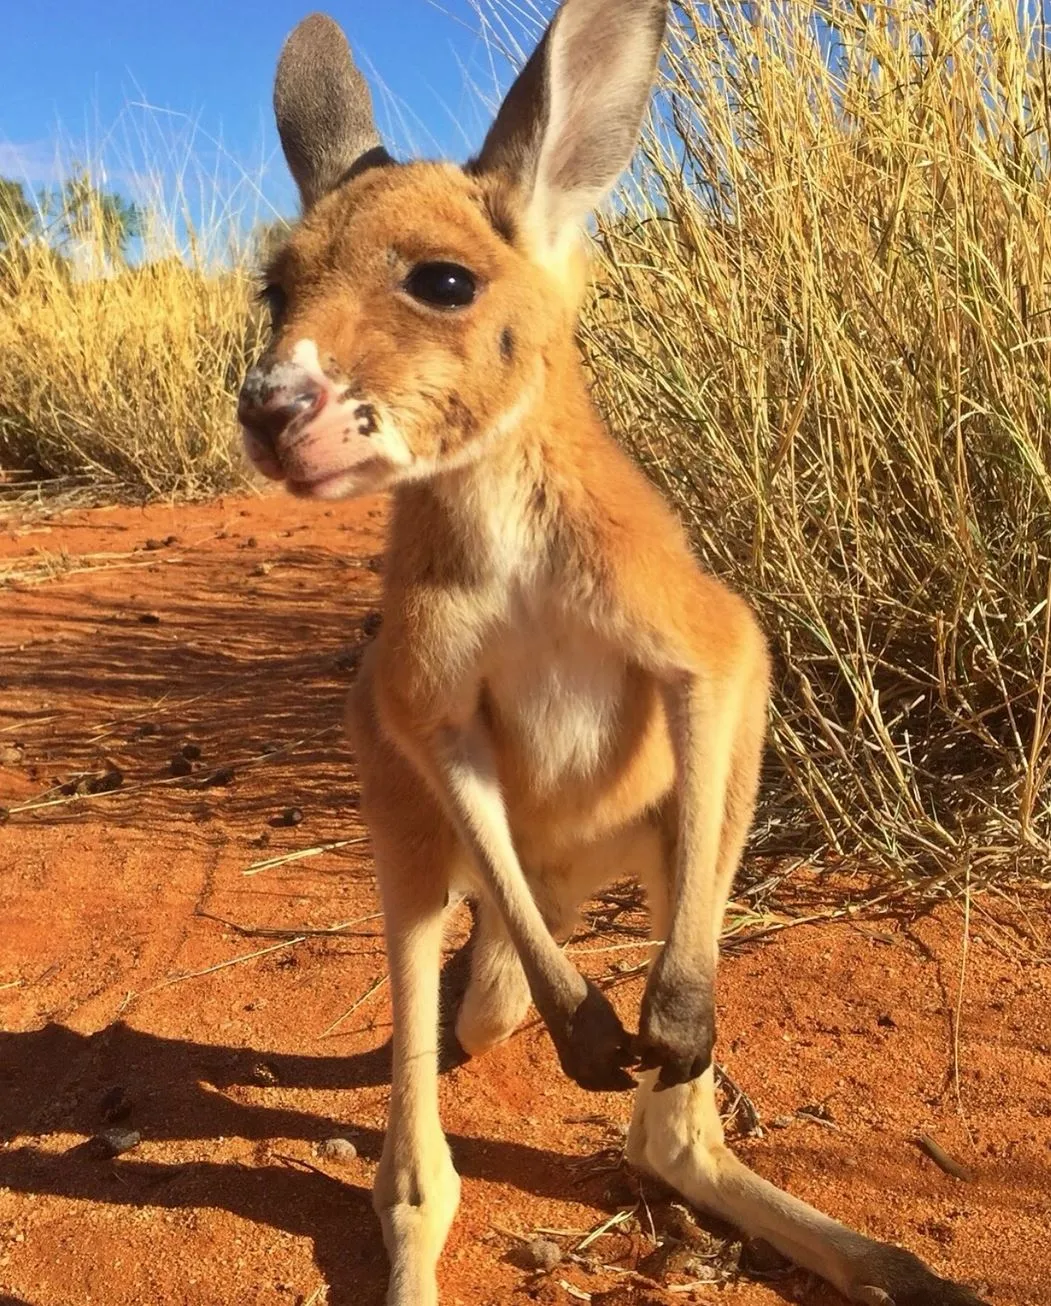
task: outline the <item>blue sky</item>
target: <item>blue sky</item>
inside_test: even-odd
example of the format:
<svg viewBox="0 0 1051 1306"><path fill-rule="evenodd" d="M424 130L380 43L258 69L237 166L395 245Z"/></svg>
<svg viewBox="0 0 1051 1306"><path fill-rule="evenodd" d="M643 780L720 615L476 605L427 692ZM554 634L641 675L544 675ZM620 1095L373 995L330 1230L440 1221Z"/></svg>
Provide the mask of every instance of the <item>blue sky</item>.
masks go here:
<svg viewBox="0 0 1051 1306"><path fill-rule="evenodd" d="M0 53L0 173L37 185L56 181L71 159L89 157L103 165L109 184L134 194L147 174L163 176L166 187L181 177L196 212L224 204L242 210L291 212L296 201L279 154L269 105L273 70L283 37L318 0L187 0L153 3L148 0L28 0L5 5ZM486 44L470 0L323 0L321 5L344 25L361 66L371 73L379 126L396 150L464 157L479 143L487 121L483 95L493 96L494 78L508 80L508 65Z"/></svg>

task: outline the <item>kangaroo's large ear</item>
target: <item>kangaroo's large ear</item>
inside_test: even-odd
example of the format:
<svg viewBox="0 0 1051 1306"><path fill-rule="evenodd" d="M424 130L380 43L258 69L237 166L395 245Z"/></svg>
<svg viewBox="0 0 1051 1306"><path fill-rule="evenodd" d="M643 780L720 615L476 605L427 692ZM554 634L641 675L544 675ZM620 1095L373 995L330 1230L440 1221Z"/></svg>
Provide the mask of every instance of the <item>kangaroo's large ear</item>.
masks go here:
<svg viewBox="0 0 1051 1306"><path fill-rule="evenodd" d="M534 238L554 249L579 228L591 210L604 198L628 163L635 147L653 81L667 19L667 0L564 0L540 43L508 93L479 154L469 167L474 173L502 172L517 185Z"/></svg>
<svg viewBox="0 0 1051 1306"><path fill-rule="evenodd" d="M305 210L310 208L317 200L363 168L390 161L374 125L370 94L366 82L353 63L347 40L338 24L325 14L313 13L298 24L286 40L279 59L274 88L274 109L283 150L290 170L298 186Z"/></svg>

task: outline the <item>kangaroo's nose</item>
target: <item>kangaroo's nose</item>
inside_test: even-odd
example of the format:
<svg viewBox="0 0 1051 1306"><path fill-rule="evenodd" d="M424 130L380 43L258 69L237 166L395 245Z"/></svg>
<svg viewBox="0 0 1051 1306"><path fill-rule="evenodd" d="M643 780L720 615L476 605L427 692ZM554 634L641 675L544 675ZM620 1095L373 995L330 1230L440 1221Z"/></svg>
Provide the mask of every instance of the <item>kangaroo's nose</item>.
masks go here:
<svg viewBox="0 0 1051 1306"><path fill-rule="evenodd" d="M324 390L306 371L291 363L279 363L271 366L257 365L248 372L240 392L238 404L238 421L249 433L271 448L293 420L308 414L313 415L320 411L326 399Z"/></svg>

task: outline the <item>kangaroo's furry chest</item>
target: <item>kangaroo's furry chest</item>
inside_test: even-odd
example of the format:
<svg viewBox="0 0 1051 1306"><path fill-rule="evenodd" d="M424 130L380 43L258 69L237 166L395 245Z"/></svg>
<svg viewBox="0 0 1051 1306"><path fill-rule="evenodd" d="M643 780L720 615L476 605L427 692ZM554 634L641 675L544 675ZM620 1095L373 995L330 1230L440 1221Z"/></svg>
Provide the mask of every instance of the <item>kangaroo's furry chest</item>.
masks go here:
<svg viewBox="0 0 1051 1306"><path fill-rule="evenodd" d="M483 658L479 708L491 736L512 830L521 851L542 860L579 841L589 841L629 821L658 801L675 781L663 705L655 682L588 621L586 607L576 612L560 601L534 597L516 604Z"/></svg>
<svg viewBox="0 0 1051 1306"><path fill-rule="evenodd" d="M503 771L513 772L515 780L525 780L533 795L547 795L566 785L597 777L616 748L624 717L630 677L623 655L579 622L549 610L522 608L494 640L483 663L481 708L492 731Z"/></svg>

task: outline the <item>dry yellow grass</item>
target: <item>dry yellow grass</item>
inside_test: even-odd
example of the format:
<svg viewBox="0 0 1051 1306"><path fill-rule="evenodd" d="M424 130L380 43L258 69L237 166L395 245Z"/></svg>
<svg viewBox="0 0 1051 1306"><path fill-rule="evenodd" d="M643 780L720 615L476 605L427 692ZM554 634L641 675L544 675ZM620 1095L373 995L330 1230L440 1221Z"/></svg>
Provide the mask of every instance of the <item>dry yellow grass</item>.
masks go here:
<svg viewBox="0 0 1051 1306"><path fill-rule="evenodd" d="M678 502L707 565L751 595L774 641L778 666L773 757L759 844L863 853L901 871L975 883L1050 856L1048 653L1051 584L1051 187L1046 33L1011 0L757 0L678 3L653 130L615 216L601 223L597 288L581 328L600 403L619 432ZM161 494L225 489L242 476L232 448L234 392L258 335L250 310L251 269L239 258L222 277L172 259L103 280L75 282L41 249L0 265L0 463L129 481ZM494 43L508 44L524 9L482 14Z"/></svg>
<svg viewBox="0 0 1051 1306"><path fill-rule="evenodd" d="M106 275L85 275L82 263L101 259L100 213L87 212L79 238L79 267L37 240L10 246L0 254L0 468L25 468L47 476L75 475L159 495L198 495L244 483L245 473L234 439L233 395L259 342L260 318L252 306L255 284L247 259L235 253L225 271L173 255L149 258L136 267L106 267ZM162 234L147 238L148 247L170 249L173 242Z"/></svg>
<svg viewBox="0 0 1051 1306"><path fill-rule="evenodd" d="M891 865L980 875L1033 858L1044 864L1049 851L1047 653L1051 561L1051 235L1046 32L1018 22L1014 1L895 0L864 5L845 0L679 4L660 111L626 212L602 224L602 289L584 328L598 396L620 430L679 503L708 564L752 596L777 647L779 675L774 736L782 802L770 805L766 839L796 847L807 830L831 850L865 850Z"/></svg>

